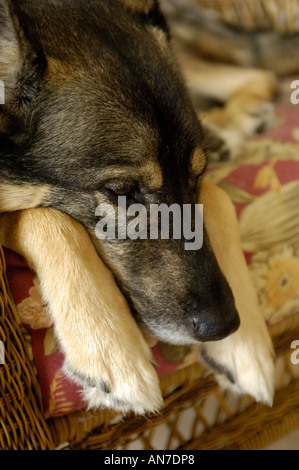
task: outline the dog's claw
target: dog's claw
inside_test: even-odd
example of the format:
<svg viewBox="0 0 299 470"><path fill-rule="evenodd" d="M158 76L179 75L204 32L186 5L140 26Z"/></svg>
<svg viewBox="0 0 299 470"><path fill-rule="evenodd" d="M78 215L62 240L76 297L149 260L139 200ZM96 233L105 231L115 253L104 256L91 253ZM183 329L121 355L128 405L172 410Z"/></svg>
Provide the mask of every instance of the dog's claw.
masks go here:
<svg viewBox="0 0 299 470"><path fill-rule="evenodd" d="M111 389L109 385L108 385L103 381L100 386L101 390L106 394L110 394L111 393Z"/></svg>
<svg viewBox="0 0 299 470"><path fill-rule="evenodd" d="M160 409L163 403L158 380L155 370L152 366L138 370L137 364L135 371L130 370L130 373L126 372L123 376L118 378L111 387L107 386L103 381L99 381L99 385L95 387L83 387L82 394L87 403L89 409L106 407L122 413L126 413L131 411L137 414L153 413Z"/></svg>
<svg viewBox="0 0 299 470"><path fill-rule="evenodd" d="M122 350L118 360L113 360L110 364L107 360L97 361L99 365L98 371L93 370L89 367L87 362L82 362L80 371L70 366L66 359L64 365L64 373L73 381L82 387L82 395L88 409L105 408L109 408L122 413L133 412L136 414L142 414L156 412L161 408L163 402L158 379L156 372L151 362L149 350L144 351L140 347L138 359L134 354L131 358ZM105 375L105 379L101 378L101 375Z"/></svg>
<svg viewBox="0 0 299 470"><path fill-rule="evenodd" d="M156 390L154 385L154 394L148 390L147 393L142 392L130 391L127 397L121 390L120 392L120 396L116 393L108 393L102 390L101 387L92 387L84 388L82 393L85 400L88 404L88 409L105 407L123 413L133 412L141 415L147 413L152 413L157 411L161 407L162 403L161 395Z"/></svg>

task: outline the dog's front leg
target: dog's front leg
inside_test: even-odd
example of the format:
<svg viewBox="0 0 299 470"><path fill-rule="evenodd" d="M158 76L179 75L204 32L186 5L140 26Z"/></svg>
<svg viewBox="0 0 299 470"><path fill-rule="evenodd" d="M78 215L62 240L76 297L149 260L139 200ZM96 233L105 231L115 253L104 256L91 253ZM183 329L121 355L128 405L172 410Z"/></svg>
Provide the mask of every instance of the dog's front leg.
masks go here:
<svg viewBox="0 0 299 470"><path fill-rule="evenodd" d="M230 285L235 298L236 306L240 316L241 323L240 327L235 333L221 341L206 343L202 348L202 356L205 361L214 371L221 385L235 390L242 393L248 393L257 400L271 404L273 399L274 379L273 351L269 334L259 306L256 292L246 264L241 246L237 219L233 205L226 193L219 188L209 183L205 182L202 187L201 198L204 208L204 219L213 250L220 266Z"/></svg>
<svg viewBox="0 0 299 470"><path fill-rule="evenodd" d="M130 312L128 305L115 283L110 272L100 259L85 229L78 223L60 212L50 209L34 209L0 215L0 242L5 246L21 254L38 275L44 299L48 304L60 345L65 355L65 372L84 388L84 395L90 407L107 406L120 411L132 411L139 413L158 410L162 402L158 379L151 361L150 351L141 333Z"/></svg>

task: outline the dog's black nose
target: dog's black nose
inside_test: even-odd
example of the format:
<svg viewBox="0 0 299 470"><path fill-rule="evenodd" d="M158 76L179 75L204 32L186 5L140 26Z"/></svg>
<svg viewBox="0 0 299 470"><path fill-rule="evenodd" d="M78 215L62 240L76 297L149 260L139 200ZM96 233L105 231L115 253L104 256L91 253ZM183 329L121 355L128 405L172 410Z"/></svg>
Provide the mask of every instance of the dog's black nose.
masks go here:
<svg viewBox="0 0 299 470"><path fill-rule="evenodd" d="M213 306L202 309L199 302L193 300L189 313L189 326L192 336L198 341L203 342L220 340L228 336L237 330L240 324L240 319L237 311L234 305L230 302L226 305Z"/></svg>

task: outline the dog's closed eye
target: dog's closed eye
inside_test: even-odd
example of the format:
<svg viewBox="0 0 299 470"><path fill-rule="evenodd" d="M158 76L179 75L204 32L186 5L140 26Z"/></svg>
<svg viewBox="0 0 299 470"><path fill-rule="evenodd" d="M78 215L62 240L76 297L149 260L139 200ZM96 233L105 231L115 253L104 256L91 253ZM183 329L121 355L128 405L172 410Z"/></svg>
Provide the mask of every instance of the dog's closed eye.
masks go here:
<svg viewBox="0 0 299 470"><path fill-rule="evenodd" d="M111 194L119 196L126 196L130 194L134 191L135 191L137 186L135 182L121 181L117 181L115 182L110 182L110 183L106 185L106 190L110 192Z"/></svg>
<svg viewBox="0 0 299 470"><path fill-rule="evenodd" d="M113 181L106 185L104 191L110 200L114 201L120 196L125 196L129 202L130 201L137 203L143 203L143 197L138 185L137 182L121 181Z"/></svg>

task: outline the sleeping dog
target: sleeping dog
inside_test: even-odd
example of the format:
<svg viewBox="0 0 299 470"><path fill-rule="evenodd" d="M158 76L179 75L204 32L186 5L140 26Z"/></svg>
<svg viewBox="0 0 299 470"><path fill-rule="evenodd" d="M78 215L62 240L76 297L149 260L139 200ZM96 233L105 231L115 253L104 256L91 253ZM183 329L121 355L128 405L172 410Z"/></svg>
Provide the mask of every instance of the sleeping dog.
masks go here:
<svg viewBox="0 0 299 470"><path fill-rule="evenodd" d="M241 250L236 219L230 202L222 191L204 182L203 177L206 168L208 141L190 99L172 50L169 28L156 0L0 0L0 78L5 86L5 104L0 107L0 177L1 243L23 255L39 277L43 296L51 313L60 345L65 355L64 372L83 387L88 406L97 407L103 405L122 411L141 413L158 410L162 403L158 381L145 337L153 337L175 344L203 343L202 356L223 384L271 404L273 389L273 367L271 342L261 315ZM96 239L96 207L107 203L119 212L119 197L125 197L127 205L141 204L147 209L153 204L204 205L203 243L199 250L185 250L185 239ZM195 215L192 211L191 226L195 224Z"/></svg>

